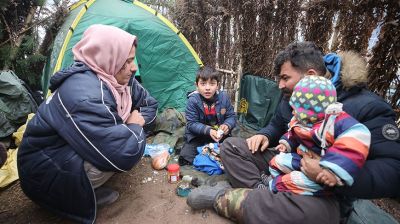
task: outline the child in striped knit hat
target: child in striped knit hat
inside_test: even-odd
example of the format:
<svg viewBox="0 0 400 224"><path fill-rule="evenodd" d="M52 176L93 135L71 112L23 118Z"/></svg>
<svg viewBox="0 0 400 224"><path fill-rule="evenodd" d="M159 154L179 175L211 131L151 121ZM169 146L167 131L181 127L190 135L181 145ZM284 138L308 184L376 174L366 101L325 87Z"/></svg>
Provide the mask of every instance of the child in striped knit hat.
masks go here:
<svg viewBox="0 0 400 224"><path fill-rule="evenodd" d="M280 144L275 148L281 152L270 161L270 172L273 179L269 180L269 188L273 193L282 192L290 192L303 195L324 195L329 194L334 186L352 185L357 174L362 167L367 157L371 139L371 134L367 128L342 110L342 104L336 102L336 90L330 80L320 76L305 76L295 87L289 103L293 109L293 117L289 124L289 130L279 141ZM322 170L316 177L316 182L307 177L301 170L301 159L306 156L319 159Z"/></svg>

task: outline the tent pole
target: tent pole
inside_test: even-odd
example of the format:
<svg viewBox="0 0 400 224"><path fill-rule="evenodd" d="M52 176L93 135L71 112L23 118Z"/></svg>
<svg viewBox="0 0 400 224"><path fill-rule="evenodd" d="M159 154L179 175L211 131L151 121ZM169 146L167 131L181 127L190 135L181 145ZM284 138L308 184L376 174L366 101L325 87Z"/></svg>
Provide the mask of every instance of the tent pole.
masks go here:
<svg viewBox="0 0 400 224"><path fill-rule="evenodd" d="M238 110L239 102L239 98L240 82L243 74L242 73L242 57L240 57L239 62L236 80L235 87L235 94L234 107L234 111L237 112Z"/></svg>

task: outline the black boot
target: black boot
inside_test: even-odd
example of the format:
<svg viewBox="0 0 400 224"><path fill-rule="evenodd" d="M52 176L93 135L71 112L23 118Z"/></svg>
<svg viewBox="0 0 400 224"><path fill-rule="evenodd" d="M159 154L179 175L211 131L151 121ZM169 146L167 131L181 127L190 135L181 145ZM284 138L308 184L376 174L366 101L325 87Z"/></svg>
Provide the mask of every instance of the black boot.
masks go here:
<svg viewBox="0 0 400 224"><path fill-rule="evenodd" d="M95 189L96 203L98 207L101 207L112 204L113 203L119 198L119 194L118 192L107 187L102 186Z"/></svg>
<svg viewBox="0 0 400 224"><path fill-rule="evenodd" d="M221 195L225 193L226 189L232 188L228 182L226 181L219 181L221 182L217 182L217 184L213 186L203 185L197 188L192 190L189 194L187 199L187 203L191 208L196 209L203 209L212 208L216 199Z"/></svg>

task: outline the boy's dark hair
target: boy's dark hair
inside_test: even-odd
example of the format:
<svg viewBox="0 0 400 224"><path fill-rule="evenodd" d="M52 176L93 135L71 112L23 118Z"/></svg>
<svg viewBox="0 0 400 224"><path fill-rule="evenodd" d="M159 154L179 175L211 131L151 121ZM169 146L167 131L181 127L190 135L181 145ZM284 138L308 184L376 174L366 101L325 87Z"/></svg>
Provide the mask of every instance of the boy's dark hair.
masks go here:
<svg viewBox="0 0 400 224"><path fill-rule="evenodd" d="M326 69L323 58L323 54L320 48L314 43L309 41L303 42L295 42L288 45L283 51L279 52L275 59L274 64L274 75L277 76L280 74L281 67L285 62L290 61L292 66L299 72L305 72L309 69L315 69L318 73L318 75L325 75Z"/></svg>
<svg viewBox="0 0 400 224"><path fill-rule="evenodd" d="M216 80L218 84L220 81L219 76L220 76L219 72L212 68L205 66L201 68L200 68L197 73L196 78L196 84L198 83L200 79L205 80Z"/></svg>

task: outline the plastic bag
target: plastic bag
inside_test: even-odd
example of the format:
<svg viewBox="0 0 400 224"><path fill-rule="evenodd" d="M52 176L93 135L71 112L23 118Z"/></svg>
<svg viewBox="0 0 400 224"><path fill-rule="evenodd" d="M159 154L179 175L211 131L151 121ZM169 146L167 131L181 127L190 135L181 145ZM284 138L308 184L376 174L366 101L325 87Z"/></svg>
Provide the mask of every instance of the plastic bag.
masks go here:
<svg viewBox="0 0 400 224"><path fill-rule="evenodd" d="M171 147L167 144L146 144L145 153L143 153L149 155L152 159L152 167L157 170L160 170L165 168L168 163L170 156Z"/></svg>
<svg viewBox="0 0 400 224"><path fill-rule="evenodd" d="M165 151L167 151L169 154L172 149L168 144L146 144L145 149L144 156L149 156L153 158L160 154L161 154Z"/></svg>

